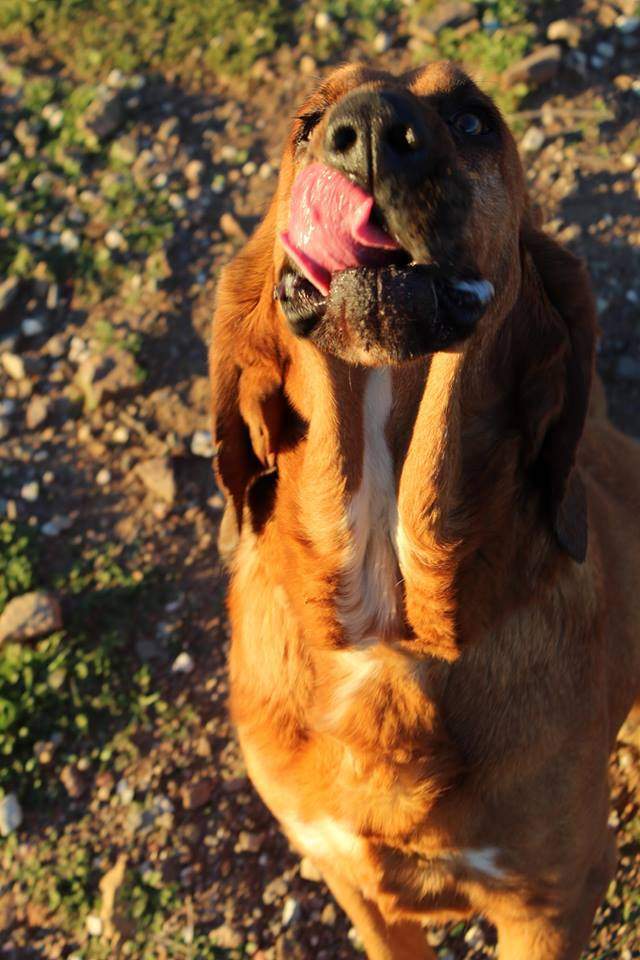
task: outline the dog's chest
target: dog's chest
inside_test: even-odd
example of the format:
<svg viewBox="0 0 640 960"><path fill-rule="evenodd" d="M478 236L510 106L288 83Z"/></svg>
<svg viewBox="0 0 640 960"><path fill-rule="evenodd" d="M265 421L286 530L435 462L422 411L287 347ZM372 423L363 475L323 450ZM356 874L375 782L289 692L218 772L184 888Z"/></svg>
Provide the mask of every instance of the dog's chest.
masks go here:
<svg viewBox="0 0 640 960"><path fill-rule="evenodd" d="M386 430L392 405L392 384L390 371L386 368L370 370L365 390L363 409L363 451L361 483L346 505L346 519L348 531L348 542L343 558L339 589L336 600L338 618L345 632L347 641L354 644L366 643L374 636L388 635L398 623L401 599L400 594L401 577L396 546L398 525L398 515L393 462L387 441Z"/></svg>

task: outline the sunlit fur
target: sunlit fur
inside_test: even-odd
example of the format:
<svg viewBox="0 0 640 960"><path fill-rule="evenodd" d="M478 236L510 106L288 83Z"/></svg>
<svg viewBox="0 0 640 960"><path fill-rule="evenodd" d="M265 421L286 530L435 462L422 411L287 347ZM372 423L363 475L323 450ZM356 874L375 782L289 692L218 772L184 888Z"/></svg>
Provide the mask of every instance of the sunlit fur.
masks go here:
<svg viewBox="0 0 640 960"><path fill-rule="evenodd" d="M211 351L212 390L218 474L238 536L231 564L229 607L233 634L230 661L232 711L252 781L295 845L312 857L357 927L372 960L425 960L432 957L419 924L481 913L497 925L501 960L577 960L588 938L594 912L612 875L614 848L608 827L608 753L640 687L640 449L609 425L599 394L588 409L596 320L586 271L579 261L540 232L525 194L521 167L511 134L501 127L500 149L480 156L450 151L474 187L463 242L474 254L479 273L496 288L492 305L463 349L377 370L348 364L293 336L272 294L285 258L277 237L287 224L290 187L300 163L292 132L284 151L278 188L265 220L220 280ZM400 84L425 99L452 94L466 79L449 64L434 64L399 80L358 67L337 70L297 113L334 103L357 86ZM321 152L322 123L308 146L315 157ZM588 505L588 549L585 560L585 494Z"/></svg>

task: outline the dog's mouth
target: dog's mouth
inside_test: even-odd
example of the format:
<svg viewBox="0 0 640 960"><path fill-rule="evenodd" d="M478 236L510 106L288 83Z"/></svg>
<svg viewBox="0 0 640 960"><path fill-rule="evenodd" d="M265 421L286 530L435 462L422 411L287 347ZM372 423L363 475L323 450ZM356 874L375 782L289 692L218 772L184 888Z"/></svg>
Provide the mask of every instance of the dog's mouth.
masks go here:
<svg viewBox="0 0 640 960"><path fill-rule="evenodd" d="M399 237L390 234L383 211L376 205L374 198L331 167L314 162L297 177L292 189L289 228L280 238L289 259L274 291L292 331L298 336L312 339L317 345L348 360L366 363L398 362L456 346L470 336L493 296L492 284L468 269L457 272L433 262L416 262Z"/></svg>

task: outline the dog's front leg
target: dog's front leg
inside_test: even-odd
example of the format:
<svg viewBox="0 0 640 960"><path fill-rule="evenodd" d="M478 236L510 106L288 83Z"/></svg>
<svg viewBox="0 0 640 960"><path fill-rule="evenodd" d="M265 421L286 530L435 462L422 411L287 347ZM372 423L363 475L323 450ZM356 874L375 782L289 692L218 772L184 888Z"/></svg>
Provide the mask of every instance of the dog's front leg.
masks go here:
<svg viewBox="0 0 640 960"><path fill-rule="evenodd" d="M410 921L405 921L393 924L387 923L375 904L364 897L358 889L338 875L323 867L322 872L325 880L335 898L355 927L363 943L369 960L436 960L436 955L427 944L424 932L420 924Z"/></svg>
<svg viewBox="0 0 640 960"><path fill-rule="evenodd" d="M498 931L498 953L500 960L579 960L588 943L595 913L603 899L609 884L614 875L617 856L614 836L610 834L603 857L589 871L581 889L578 899L569 907L550 916L548 910L535 914L530 907L519 917L493 918Z"/></svg>

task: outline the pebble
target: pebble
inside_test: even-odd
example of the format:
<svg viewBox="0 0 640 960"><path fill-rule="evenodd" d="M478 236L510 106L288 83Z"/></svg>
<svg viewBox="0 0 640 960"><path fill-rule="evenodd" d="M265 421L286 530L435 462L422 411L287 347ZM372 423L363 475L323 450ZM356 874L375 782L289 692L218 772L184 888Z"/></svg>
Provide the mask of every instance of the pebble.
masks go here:
<svg viewBox="0 0 640 960"><path fill-rule="evenodd" d="M260 166L258 170L258 174L260 178L264 180L268 180L272 177L274 173L274 168L268 161L264 161Z"/></svg>
<svg viewBox="0 0 640 960"><path fill-rule="evenodd" d="M69 253L77 251L80 245L80 241L77 235L70 228L65 228L59 236L59 244L65 251Z"/></svg>
<svg viewBox="0 0 640 960"><path fill-rule="evenodd" d="M619 15L615 21L615 25L618 30L625 35L633 33L640 30L640 16L626 15Z"/></svg>
<svg viewBox="0 0 640 960"><path fill-rule="evenodd" d="M40 493L40 489L38 481L30 481L22 486L20 492L21 498L26 501L32 503L37 501Z"/></svg>
<svg viewBox="0 0 640 960"><path fill-rule="evenodd" d="M185 810L197 809L206 805L210 800L213 793L214 785L214 781L210 778L204 778L184 784L180 791L182 803Z"/></svg>
<svg viewBox="0 0 640 960"><path fill-rule="evenodd" d="M103 468L96 474L96 482L98 486L104 486L108 485L111 481L111 472L107 468Z"/></svg>
<svg viewBox="0 0 640 960"><path fill-rule="evenodd" d="M432 947L438 947L442 945L447 935L446 930L442 928L431 928L426 930L426 939L428 944Z"/></svg>
<svg viewBox="0 0 640 960"><path fill-rule="evenodd" d="M17 354L10 352L4 352L1 358L3 367L8 376L12 379L18 381L25 379L26 375L26 370L25 363L22 357Z"/></svg>
<svg viewBox="0 0 640 960"><path fill-rule="evenodd" d="M10 435L11 431L11 426L10 422L7 417L0 416L0 440L6 439Z"/></svg>
<svg viewBox="0 0 640 960"><path fill-rule="evenodd" d="M466 932L464 938L465 942L470 945L474 949L479 949L483 947L485 942L485 937L481 927L477 924L473 924Z"/></svg>
<svg viewBox="0 0 640 960"><path fill-rule="evenodd" d="M299 65L301 73L306 76L312 76L318 69L316 60L310 54L305 54L301 57Z"/></svg>
<svg viewBox="0 0 640 960"><path fill-rule="evenodd" d="M331 926L335 925L337 918L337 911L333 903L326 904L321 913L320 918L321 922L326 925Z"/></svg>
<svg viewBox="0 0 640 960"><path fill-rule="evenodd" d="M286 898L283 906L282 915L282 925L287 926L299 918L301 911L300 903L293 897L290 896Z"/></svg>
<svg viewBox="0 0 640 960"><path fill-rule="evenodd" d="M546 139L546 135L543 129L532 124L526 131L522 137L520 143L521 150L527 153L535 153L541 149Z"/></svg>
<svg viewBox="0 0 640 960"><path fill-rule="evenodd" d="M54 538L71 528L73 522L68 515L54 515L51 519L42 525L41 531L46 537Z"/></svg>
<svg viewBox="0 0 640 960"><path fill-rule="evenodd" d="M123 805L127 806L132 803L135 795L134 789L125 778L121 778L116 785L115 792L118 798Z"/></svg>
<svg viewBox="0 0 640 960"><path fill-rule="evenodd" d="M0 311L6 309L13 301L19 290L20 282L18 278L13 275L0 283Z"/></svg>
<svg viewBox="0 0 640 960"><path fill-rule="evenodd" d="M189 183L196 184L200 183L205 173L205 165L201 160L195 159L186 164L184 171L185 178Z"/></svg>
<svg viewBox="0 0 640 960"><path fill-rule="evenodd" d="M50 400L42 395L34 394L31 398L27 407L25 415L25 421L26 425L29 430L34 430L43 425L49 416L50 404Z"/></svg>
<svg viewBox="0 0 640 960"><path fill-rule="evenodd" d="M85 792L87 788L87 782L80 772L77 766L70 764L66 764L63 768L60 774L60 780L71 799L79 799Z"/></svg>
<svg viewBox="0 0 640 960"><path fill-rule="evenodd" d="M146 488L152 495L170 505L174 503L176 495L176 485L174 473L171 461L167 456L163 458L155 458L139 463L135 472Z"/></svg>
<svg viewBox="0 0 640 960"><path fill-rule="evenodd" d="M101 936L103 929L103 923L99 916L93 914L89 914L86 919L86 928L89 935L93 937L97 937Z"/></svg>
<svg viewBox="0 0 640 960"><path fill-rule="evenodd" d="M375 35L373 42L373 47L375 52L381 54L386 52L392 47L392 37L387 31L380 31Z"/></svg>
<svg viewBox="0 0 640 960"><path fill-rule="evenodd" d="M172 664L171 669L173 673L177 673L188 674L192 672L195 666L194 660L188 652L182 651L175 659Z"/></svg>
<svg viewBox="0 0 640 960"><path fill-rule="evenodd" d="M547 38L551 41L563 41L574 47L579 46L582 38L582 27L579 21L569 18L562 18L554 21L550 23L547 29Z"/></svg>
<svg viewBox="0 0 640 960"><path fill-rule="evenodd" d="M321 31L326 31L331 27L333 22L331 17L326 11L319 11L314 18L314 24L317 30Z"/></svg>
<svg viewBox="0 0 640 960"><path fill-rule="evenodd" d="M0 643L7 641L18 642L44 636L62 628L62 618L60 605L57 599L51 594L44 591L32 591L10 600L0 616Z"/></svg>
<svg viewBox="0 0 640 960"><path fill-rule="evenodd" d="M113 251L123 251L127 249L127 241L121 232L115 228L111 228L106 233L104 237L104 241L107 248Z"/></svg>
<svg viewBox="0 0 640 960"><path fill-rule="evenodd" d="M242 240L246 240L246 233L232 213L226 212L221 215L219 223L220 228L225 235L229 237Z"/></svg>
<svg viewBox="0 0 640 960"><path fill-rule="evenodd" d="M618 377L629 380L640 381L640 361L632 357L626 355L618 358L616 369L616 373Z"/></svg>
<svg viewBox="0 0 640 960"><path fill-rule="evenodd" d="M190 448L192 455L205 458L212 458L215 454L215 449L212 442L211 432L207 430L196 430L193 435Z"/></svg>
<svg viewBox="0 0 640 960"><path fill-rule="evenodd" d="M319 882L322 880L322 876L320 872L313 862L307 857L302 857L300 864L300 876L304 879L310 882Z"/></svg>
<svg viewBox="0 0 640 960"><path fill-rule="evenodd" d="M22 808L16 795L11 792L0 798L0 835L5 837L18 829L21 824L23 819Z"/></svg>
<svg viewBox="0 0 640 960"><path fill-rule="evenodd" d="M31 338L42 335L47 327L43 319L39 317L31 317L23 319L21 326L21 330L23 335L28 338Z"/></svg>

